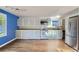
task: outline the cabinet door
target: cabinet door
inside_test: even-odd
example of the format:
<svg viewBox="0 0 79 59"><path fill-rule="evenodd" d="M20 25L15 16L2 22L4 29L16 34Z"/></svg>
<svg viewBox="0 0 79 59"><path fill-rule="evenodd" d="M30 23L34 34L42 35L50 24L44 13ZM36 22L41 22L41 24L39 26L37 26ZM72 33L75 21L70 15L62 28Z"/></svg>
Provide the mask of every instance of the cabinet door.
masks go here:
<svg viewBox="0 0 79 59"><path fill-rule="evenodd" d="M21 30L17 30L16 33L16 37L17 39L21 39Z"/></svg>
<svg viewBox="0 0 79 59"><path fill-rule="evenodd" d="M33 30L32 33L33 33L33 37L31 38L36 39L40 39L40 30Z"/></svg>
<svg viewBox="0 0 79 59"><path fill-rule="evenodd" d="M33 29L31 28L35 29L33 28L37 29L41 28L40 21L42 20L38 17L21 17L18 21L18 26L19 26L23 28L26 28Z"/></svg>
<svg viewBox="0 0 79 59"><path fill-rule="evenodd" d="M48 30L48 39L62 39L62 30Z"/></svg>
<svg viewBox="0 0 79 59"><path fill-rule="evenodd" d="M25 30L21 31L22 40L23 39L40 39L40 30Z"/></svg>

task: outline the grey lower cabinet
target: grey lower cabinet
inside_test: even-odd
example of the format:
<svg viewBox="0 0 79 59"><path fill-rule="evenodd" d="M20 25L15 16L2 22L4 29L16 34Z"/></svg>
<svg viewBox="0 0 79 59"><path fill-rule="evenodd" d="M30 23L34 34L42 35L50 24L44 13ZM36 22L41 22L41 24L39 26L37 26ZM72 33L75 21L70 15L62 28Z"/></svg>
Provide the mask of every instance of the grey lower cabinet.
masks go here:
<svg viewBox="0 0 79 59"><path fill-rule="evenodd" d="M17 30L16 33L16 38L19 39L62 39L62 30L50 30L46 31L36 30Z"/></svg>
<svg viewBox="0 0 79 59"><path fill-rule="evenodd" d="M17 39L40 39L40 30L17 30Z"/></svg>
<svg viewBox="0 0 79 59"><path fill-rule="evenodd" d="M21 39L21 30L16 30L16 39Z"/></svg>

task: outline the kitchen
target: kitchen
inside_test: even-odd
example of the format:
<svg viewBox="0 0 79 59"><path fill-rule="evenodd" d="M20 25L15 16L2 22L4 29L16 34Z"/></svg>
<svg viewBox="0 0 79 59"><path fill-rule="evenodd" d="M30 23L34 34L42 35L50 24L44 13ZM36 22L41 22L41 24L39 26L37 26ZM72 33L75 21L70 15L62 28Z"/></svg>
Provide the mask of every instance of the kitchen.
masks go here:
<svg viewBox="0 0 79 59"><path fill-rule="evenodd" d="M33 6L18 6L14 7L16 6L11 7L7 6L5 7L1 7L2 9L7 11L13 14L18 16L20 18L17 21L17 23L16 28L17 26L16 33L16 38L15 36L16 40L14 41L13 39L13 42L1 48L0 47L1 51L11 51L9 50L14 51L39 51L37 52L46 51L44 52L49 51L53 52L57 51L58 53L58 51L65 52L78 51L79 46L78 44L78 28L77 30L78 26L78 20L76 21L70 22L72 21L67 21L71 18L70 17L74 16L79 15L79 8L75 6L74 7L72 6L49 6L51 7L45 6L41 6L43 7L39 6L40 7ZM74 34L71 32L74 32L75 36L70 34ZM70 29L72 28L73 28L73 31L72 29L70 33ZM71 37L71 36L75 37L74 39L72 38ZM72 42L76 42L77 43L72 43ZM73 25L72 27L70 26ZM78 19L77 17L76 19ZM77 40L75 40L76 38ZM71 40L71 44L70 42ZM73 23L74 22L76 23Z"/></svg>

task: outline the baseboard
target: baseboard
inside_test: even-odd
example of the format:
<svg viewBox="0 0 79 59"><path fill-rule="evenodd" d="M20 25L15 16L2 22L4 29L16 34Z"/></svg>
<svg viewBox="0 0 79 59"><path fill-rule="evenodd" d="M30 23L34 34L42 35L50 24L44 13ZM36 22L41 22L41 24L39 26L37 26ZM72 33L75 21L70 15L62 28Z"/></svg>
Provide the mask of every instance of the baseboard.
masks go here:
<svg viewBox="0 0 79 59"><path fill-rule="evenodd" d="M0 44L0 48L10 43L15 40L17 39L15 38L11 40L1 45Z"/></svg>

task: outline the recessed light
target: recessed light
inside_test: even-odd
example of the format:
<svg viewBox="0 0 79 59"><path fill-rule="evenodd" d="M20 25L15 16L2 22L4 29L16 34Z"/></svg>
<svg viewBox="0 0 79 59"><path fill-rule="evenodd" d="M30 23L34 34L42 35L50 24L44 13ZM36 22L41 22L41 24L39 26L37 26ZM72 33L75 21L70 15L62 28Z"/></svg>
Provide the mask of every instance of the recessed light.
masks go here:
<svg viewBox="0 0 79 59"><path fill-rule="evenodd" d="M62 16L59 15L54 16L50 17L51 19L56 18L60 18Z"/></svg>
<svg viewBox="0 0 79 59"><path fill-rule="evenodd" d="M60 18L62 16L58 15L57 14L56 18Z"/></svg>

